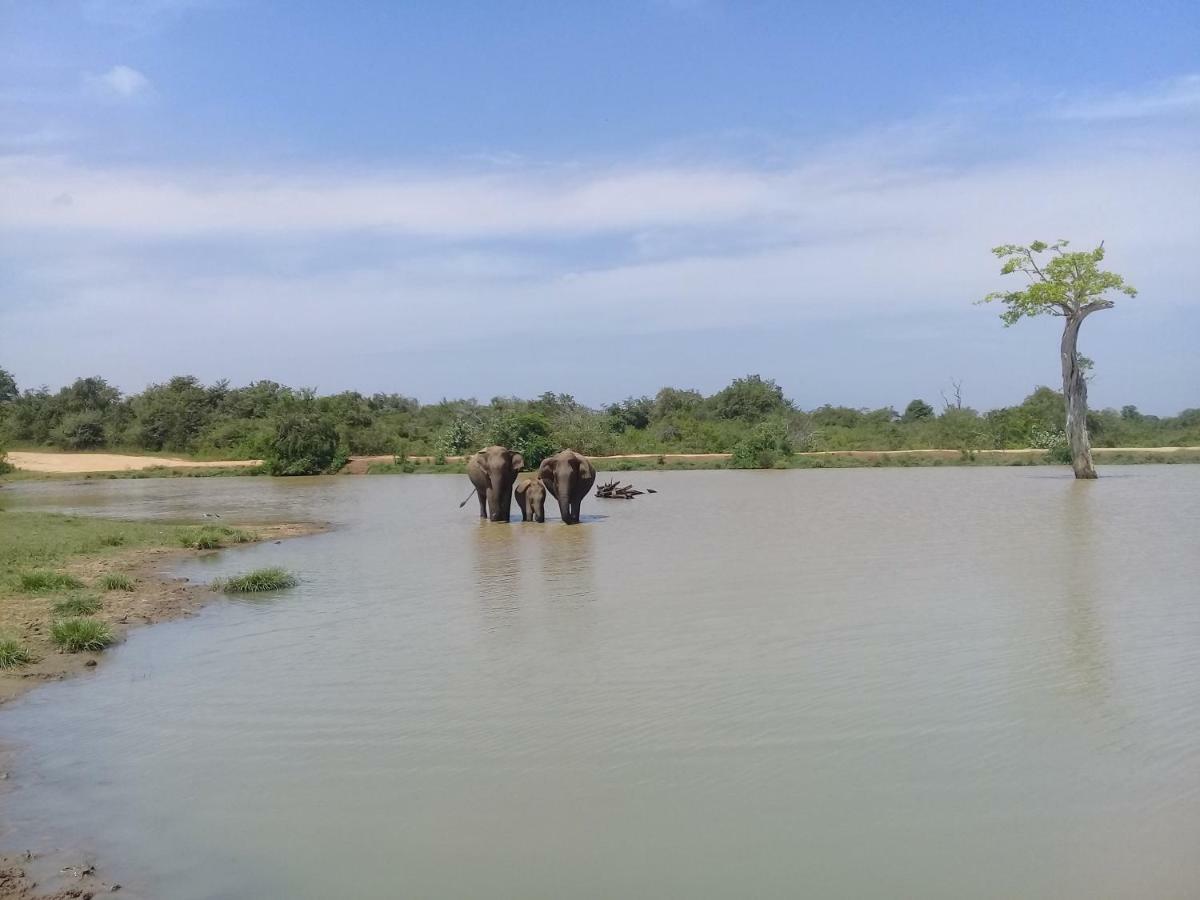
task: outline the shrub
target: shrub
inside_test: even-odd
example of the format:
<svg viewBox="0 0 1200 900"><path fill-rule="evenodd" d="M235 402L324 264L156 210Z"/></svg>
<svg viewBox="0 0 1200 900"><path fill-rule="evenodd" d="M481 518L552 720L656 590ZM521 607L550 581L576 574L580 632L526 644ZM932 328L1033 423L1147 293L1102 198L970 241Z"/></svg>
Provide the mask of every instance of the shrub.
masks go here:
<svg viewBox="0 0 1200 900"><path fill-rule="evenodd" d="M76 450L88 449L103 446L106 439L103 415L98 411L89 410L66 416L53 433L54 442L67 449Z"/></svg>
<svg viewBox="0 0 1200 900"><path fill-rule="evenodd" d="M295 575L279 567L271 567L256 570L220 581L214 583L214 587L226 593L254 593L278 590L296 586L300 581Z"/></svg>
<svg viewBox="0 0 1200 900"><path fill-rule="evenodd" d="M183 530L179 535L180 544L186 548L207 550L220 548L228 544L246 543L253 540L253 535L241 530L224 526L202 526Z"/></svg>
<svg viewBox="0 0 1200 900"><path fill-rule="evenodd" d="M112 644L115 638L109 624L97 620L83 617L73 617L57 620L52 627L52 640L67 653L75 653L85 651L99 651Z"/></svg>
<svg viewBox="0 0 1200 900"><path fill-rule="evenodd" d="M27 664L33 661L33 656L25 646L15 639L0 635L0 669L7 669Z"/></svg>
<svg viewBox="0 0 1200 900"><path fill-rule="evenodd" d="M7 454L5 449L0 445L0 475L4 475L12 471L13 467L7 460Z"/></svg>
<svg viewBox="0 0 1200 900"><path fill-rule="evenodd" d="M97 597L86 594L75 594L56 603L53 608L55 614L62 616L87 616L98 612L102 607L102 601Z"/></svg>
<svg viewBox="0 0 1200 900"><path fill-rule="evenodd" d="M735 445L729 464L733 468L773 468L786 458L792 455L792 447L790 442L786 423L775 421L767 421L757 425Z"/></svg>
<svg viewBox="0 0 1200 900"><path fill-rule="evenodd" d="M82 582L72 576L63 573L44 570L37 570L29 572L21 573L17 579L18 587L21 591L29 593L47 593L82 588Z"/></svg>
<svg viewBox="0 0 1200 900"><path fill-rule="evenodd" d="M123 573L117 573L107 573L100 578L99 585L104 591L125 591L130 592L135 589L135 584L134 579Z"/></svg>
<svg viewBox="0 0 1200 900"><path fill-rule="evenodd" d="M343 465L346 457L339 450L339 438L337 430L331 422L314 410L300 410L284 414L277 420L265 461L268 473L272 475L313 475L334 471Z"/></svg>

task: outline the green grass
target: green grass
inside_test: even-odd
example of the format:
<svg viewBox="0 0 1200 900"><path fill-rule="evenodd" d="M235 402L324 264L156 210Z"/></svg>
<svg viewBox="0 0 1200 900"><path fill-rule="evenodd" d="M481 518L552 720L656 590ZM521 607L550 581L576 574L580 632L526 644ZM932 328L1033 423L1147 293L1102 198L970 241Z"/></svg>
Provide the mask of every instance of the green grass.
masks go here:
<svg viewBox="0 0 1200 900"><path fill-rule="evenodd" d="M259 569L237 576L215 582L214 587L226 593L254 593L272 591L296 586L300 581L295 575L279 567L271 567Z"/></svg>
<svg viewBox="0 0 1200 900"><path fill-rule="evenodd" d="M105 574L98 580L97 584L102 590L109 591L123 591L132 592L135 588L135 583L134 579L123 573L111 572Z"/></svg>
<svg viewBox="0 0 1200 900"><path fill-rule="evenodd" d="M98 612L102 607L102 601L97 596L81 593L76 593L54 604L53 610L56 615L63 616L86 616Z"/></svg>
<svg viewBox="0 0 1200 900"><path fill-rule="evenodd" d="M246 543L254 540L254 535L242 530L225 526L216 526L206 525L187 529L179 534L178 539L182 546L194 549L217 549L230 544Z"/></svg>
<svg viewBox="0 0 1200 900"><path fill-rule="evenodd" d="M55 621L52 627L52 640L67 653L75 653L86 651L99 651L112 644L115 638L111 628L107 623L84 617L72 617Z"/></svg>
<svg viewBox="0 0 1200 900"><path fill-rule="evenodd" d="M29 650L16 639L0 635L0 669L10 669L33 662L33 657Z"/></svg>
<svg viewBox="0 0 1200 900"><path fill-rule="evenodd" d="M63 575L61 570L69 561L83 557L99 559L145 548L179 547L185 534L189 540L201 532L201 527L155 522L135 522L19 510L0 512L0 605L5 596L23 593L54 593L77 589L82 586L77 580ZM254 536L230 528L228 534L221 530L216 536L219 543L238 543ZM4 618L0 613L0 625Z"/></svg>
<svg viewBox="0 0 1200 900"><path fill-rule="evenodd" d="M17 576L16 583L18 590L26 593L41 594L81 588L83 583L66 573L43 570L21 572Z"/></svg>

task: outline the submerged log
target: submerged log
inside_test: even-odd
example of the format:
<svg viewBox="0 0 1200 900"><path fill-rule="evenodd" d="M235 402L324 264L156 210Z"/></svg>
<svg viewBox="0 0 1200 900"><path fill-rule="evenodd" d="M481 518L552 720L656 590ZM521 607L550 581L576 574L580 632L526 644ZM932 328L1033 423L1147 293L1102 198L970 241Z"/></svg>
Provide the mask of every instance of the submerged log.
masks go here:
<svg viewBox="0 0 1200 900"><path fill-rule="evenodd" d="M645 493L656 493L651 488L644 492L631 485L622 485L614 480L598 486L595 495L599 499L625 499L630 500Z"/></svg>

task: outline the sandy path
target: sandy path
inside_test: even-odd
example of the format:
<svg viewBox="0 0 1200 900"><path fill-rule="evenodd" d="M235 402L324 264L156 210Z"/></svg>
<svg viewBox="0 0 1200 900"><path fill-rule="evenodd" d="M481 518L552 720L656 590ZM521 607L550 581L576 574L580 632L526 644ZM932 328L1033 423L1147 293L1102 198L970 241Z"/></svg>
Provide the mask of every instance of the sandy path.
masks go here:
<svg viewBox="0 0 1200 900"><path fill-rule="evenodd" d="M158 467L177 468L206 468L251 466L261 464L259 460L216 461L202 462L183 459L115 454L10 451L6 459L16 468L32 472L62 474L76 474L100 472L141 470Z"/></svg>

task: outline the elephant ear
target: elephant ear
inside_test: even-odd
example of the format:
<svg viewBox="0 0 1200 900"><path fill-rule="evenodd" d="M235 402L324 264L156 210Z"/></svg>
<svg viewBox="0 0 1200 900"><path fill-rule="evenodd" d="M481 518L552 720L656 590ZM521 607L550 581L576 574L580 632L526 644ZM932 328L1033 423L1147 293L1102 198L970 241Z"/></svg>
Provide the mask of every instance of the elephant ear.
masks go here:
<svg viewBox="0 0 1200 900"><path fill-rule="evenodd" d="M511 455L511 464L514 472L520 472L524 467L525 463L523 455L518 452L513 452Z"/></svg>

